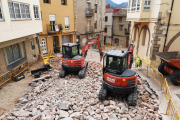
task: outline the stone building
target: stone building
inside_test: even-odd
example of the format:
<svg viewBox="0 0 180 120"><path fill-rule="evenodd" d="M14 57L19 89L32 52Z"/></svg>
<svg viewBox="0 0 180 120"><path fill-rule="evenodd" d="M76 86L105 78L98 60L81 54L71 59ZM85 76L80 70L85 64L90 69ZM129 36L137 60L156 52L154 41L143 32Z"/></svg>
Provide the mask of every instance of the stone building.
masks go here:
<svg viewBox="0 0 180 120"><path fill-rule="evenodd" d="M105 14L106 0L76 0L75 4L75 8L76 28L76 33L78 40L79 38L79 43L81 44L81 48L84 45L88 38L91 38L99 36L101 41L102 41L102 44L104 44L104 34L103 34L105 26L104 24L105 18Z"/></svg>
<svg viewBox="0 0 180 120"><path fill-rule="evenodd" d="M39 32L39 41L42 47L41 48L42 53L46 55L48 52L49 51L55 51L56 47L61 47L62 49L62 44L67 43L74 43L76 42L75 27L75 4L74 0L40 0L41 11L42 15L42 22L43 30L40 34Z"/></svg>
<svg viewBox="0 0 180 120"><path fill-rule="evenodd" d="M122 47L120 48L124 48L128 47L129 40L129 36L130 22L128 21L126 21L127 11L127 9L119 9L118 12L115 13L114 11L113 14L114 12L113 17L113 34L112 32L113 36L112 45ZM115 9L113 10L115 11Z"/></svg>
<svg viewBox="0 0 180 120"><path fill-rule="evenodd" d="M131 37L130 42L133 41L135 46L134 53L135 56L139 56L141 58L146 62L156 67L161 63L160 59L154 55L157 52L179 51L180 51L180 46L179 48L180 42L180 27L179 25L180 21L179 17L180 13L179 9L180 1L178 0L171 0L173 1L167 0L129 0L129 6L127 16L127 21L131 21Z"/></svg>
<svg viewBox="0 0 180 120"><path fill-rule="evenodd" d="M40 5L38 0L15 0L17 1L10 0L12 1L4 0L0 0L0 37L1 35L0 42L0 75L4 74L5 72L10 71L16 67L17 66L22 64L23 62L28 61L31 66L37 60L39 53L39 49L37 33L41 32L42 30L42 24L40 10Z"/></svg>
<svg viewBox="0 0 180 120"><path fill-rule="evenodd" d="M112 17L113 13L113 9L111 7L110 9L110 4L108 4L106 5L105 18L105 25L104 40L104 44L107 45L111 45L112 43L112 27L113 21L112 23L113 18Z"/></svg>

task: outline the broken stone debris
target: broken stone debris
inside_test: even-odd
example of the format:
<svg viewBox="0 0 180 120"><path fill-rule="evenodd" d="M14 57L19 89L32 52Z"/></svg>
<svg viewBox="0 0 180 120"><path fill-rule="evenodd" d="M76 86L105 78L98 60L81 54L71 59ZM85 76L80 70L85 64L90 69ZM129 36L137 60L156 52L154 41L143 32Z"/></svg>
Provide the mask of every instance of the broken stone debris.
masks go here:
<svg viewBox="0 0 180 120"><path fill-rule="evenodd" d="M32 89L28 92L21 98L19 100L17 104L17 108L1 116L0 119L6 119L10 120L19 119L27 119L40 120L38 119L47 120L56 120L60 119L65 120L141 120L145 118L148 120L157 119L162 119L161 115L158 112L159 103L157 99L145 83L139 76L138 79L138 99L137 106L133 107L127 105L126 101L122 98L114 97L109 96L108 99L102 102L98 100L98 94L102 84L102 65L96 62L88 61L89 63L86 76L84 79L79 79L76 75L70 74L65 77L67 78L59 79L58 75L61 69L59 64L61 60L61 57L58 57L51 59L51 64L54 63L54 70L46 74L45 77L34 80L28 85L32 85ZM58 64L55 63L58 62Z"/></svg>

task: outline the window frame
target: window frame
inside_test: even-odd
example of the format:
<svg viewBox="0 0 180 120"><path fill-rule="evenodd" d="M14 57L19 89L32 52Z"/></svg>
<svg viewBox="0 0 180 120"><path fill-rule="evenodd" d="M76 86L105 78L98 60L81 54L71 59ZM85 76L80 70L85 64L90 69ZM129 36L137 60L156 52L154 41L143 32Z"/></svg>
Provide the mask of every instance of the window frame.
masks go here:
<svg viewBox="0 0 180 120"><path fill-rule="evenodd" d="M12 10L13 8L15 18L11 18L11 15L10 18L12 20L31 20L30 6L29 4L24 3L20 3L16 2L8 1L9 4L9 2L13 4ZM18 4L20 12L20 16L21 18L17 18L16 15L14 4ZM22 18L22 14L21 12L22 12L21 8L21 4L25 5L24 6L25 14L26 18ZM29 10L29 14L30 18L27 18L27 14L28 15L26 11L27 11L26 7L27 5L29 9L27 10ZM9 14L11 14L10 11L9 12ZM9 5L8 8L9 9Z"/></svg>
<svg viewBox="0 0 180 120"><path fill-rule="evenodd" d="M105 16L105 22L108 22L108 16ZM107 17L107 21L106 19Z"/></svg>
<svg viewBox="0 0 180 120"><path fill-rule="evenodd" d="M150 11L151 9L151 2L153 1L149 0L145 0L144 0L143 11ZM148 1L150 1L150 5L147 5L145 5L145 2L147 1L147 4L148 4ZM145 7L149 7L149 9L144 9Z"/></svg>
<svg viewBox="0 0 180 120"><path fill-rule="evenodd" d="M37 20L41 19L40 18L39 10L39 6L34 5L33 8L34 14L34 18ZM35 17L38 15L38 18ZM35 13L38 12L38 14ZM37 10L36 11L36 9L37 9Z"/></svg>
<svg viewBox="0 0 180 120"><path fill-rule="evenodd" d="M1 0L0 2L0 12L1 10L0 14L2 15L2 18L0 18L0 21L4 21L4 18L2 9Z"/></svg>
<svg viewBox="0 0 180 120"><path fill-rule="evenodd" d="M51 2L52 1L48 0L48 3L44 2L44 0L43 1L43 3L47 4L51 4Z"/></svg>
<svg viewBox="0 0 180 120"><path fill-rule="evenodd" d="M65 23L65 29L70 29L69 16L66 16L64 17ZM66 17L68 18L68 22L69 24L67 26L66 21Z"/></svg>
<svg viewBox="0 0 180 120"><path fill-rule="evenodd" d="M120 31L123 30L123 25L119 25L119 29ZM122 29L120 29L120 26L122 26Z"/></svg>
<svg viewBox="0 0 180 120"><path fill-rule="evenodd" d="M61 0L61 5L67 5L67 0ZM62 2L63 1L66 3L62 4Z"/></svg>

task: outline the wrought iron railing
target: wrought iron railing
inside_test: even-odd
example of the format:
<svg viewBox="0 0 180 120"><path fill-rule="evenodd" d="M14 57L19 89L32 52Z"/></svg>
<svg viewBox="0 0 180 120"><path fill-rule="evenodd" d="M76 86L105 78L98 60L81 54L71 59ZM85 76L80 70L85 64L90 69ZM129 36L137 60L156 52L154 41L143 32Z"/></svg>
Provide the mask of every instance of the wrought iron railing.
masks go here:
<svg viewBox="0 0 180 120"><path fill-rule="evenodd" d="M61 24L47 24L47 32L50 33L54 33L62 31L63 29Z"/></svg>
<svg viewBox="0 0 180 120"><path fill-rule="evenodd" d="M86 9L86 16L88 17L92 17L94 14L93 9L87 8Z"/></svg>
<svg viewBox="0 0 180 120"><path fill-rule="evenodd" d="M93 33L94 31L94 27L92 26L87 26L86 34L87 33Z"/></svg>

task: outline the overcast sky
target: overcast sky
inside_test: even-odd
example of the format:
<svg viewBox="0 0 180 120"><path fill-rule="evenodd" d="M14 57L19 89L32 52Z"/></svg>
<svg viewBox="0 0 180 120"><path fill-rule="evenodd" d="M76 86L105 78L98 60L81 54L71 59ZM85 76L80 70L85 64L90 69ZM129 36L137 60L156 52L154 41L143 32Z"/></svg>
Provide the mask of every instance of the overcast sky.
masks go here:
<svg viewBox="0 0 180 120"><path fill-rule="evenodd" d="M118 4L120 4L124 2L128 2L128 0L111 0L114 2Z"/></svg>

